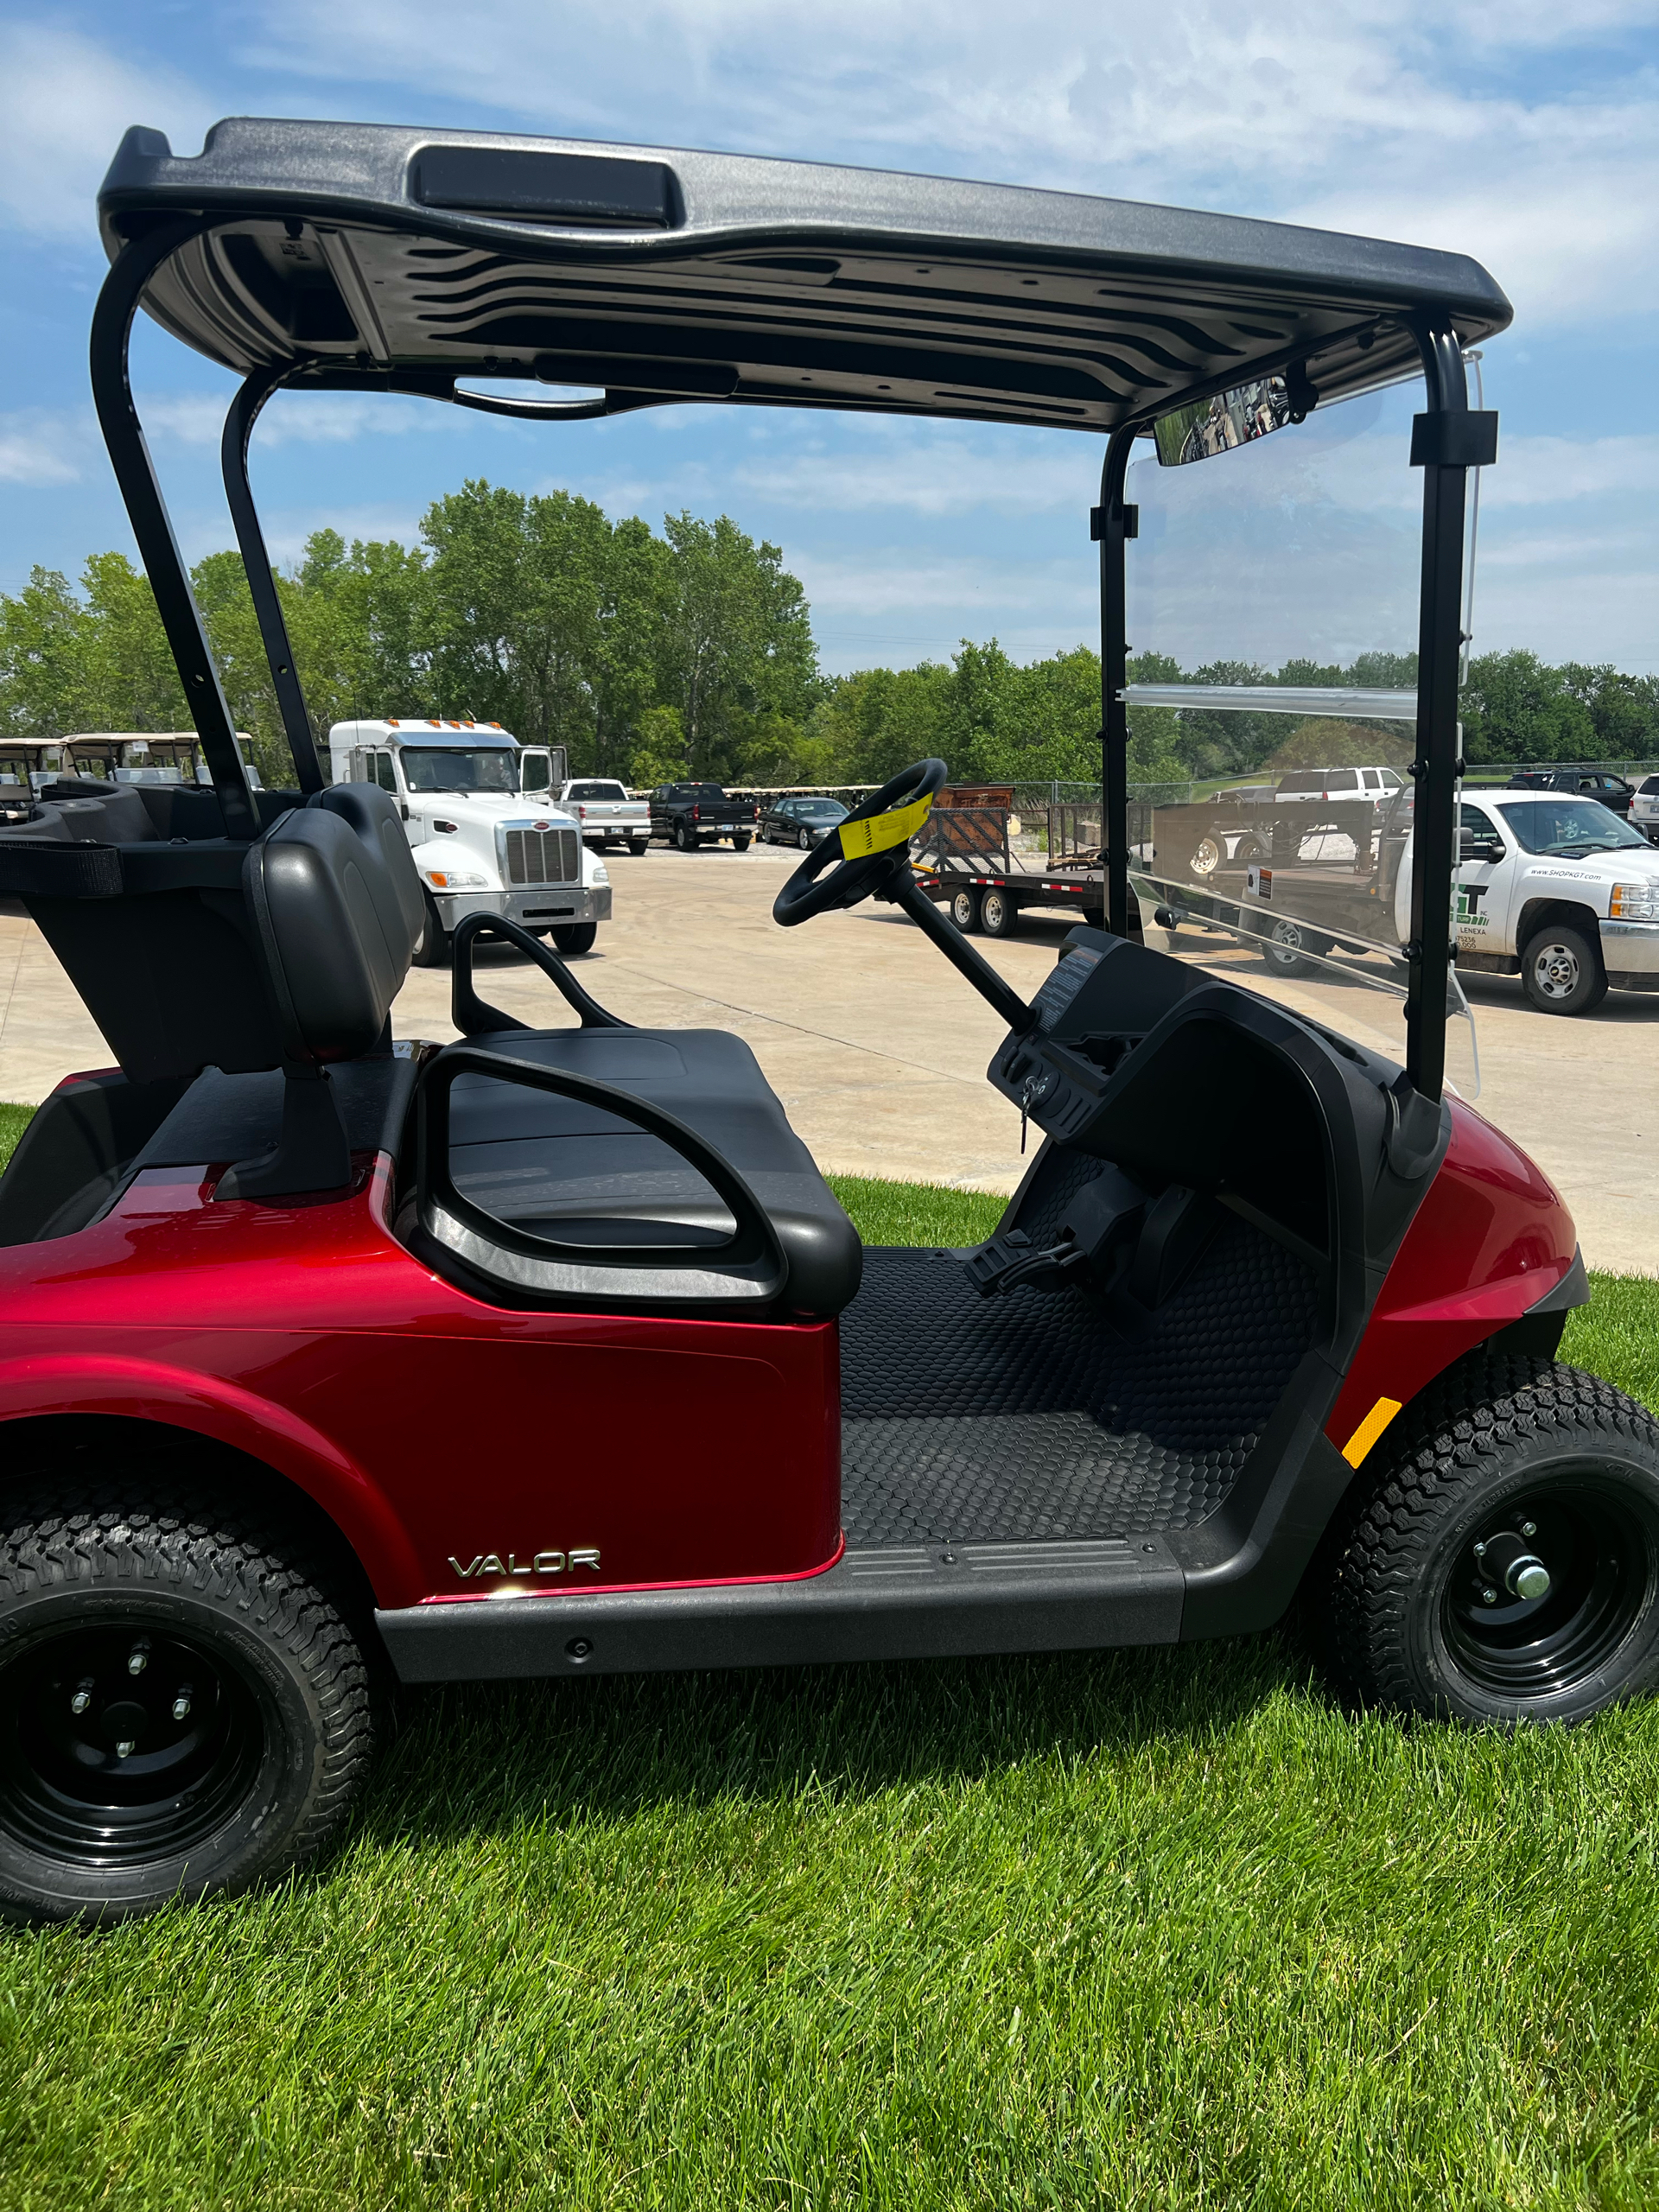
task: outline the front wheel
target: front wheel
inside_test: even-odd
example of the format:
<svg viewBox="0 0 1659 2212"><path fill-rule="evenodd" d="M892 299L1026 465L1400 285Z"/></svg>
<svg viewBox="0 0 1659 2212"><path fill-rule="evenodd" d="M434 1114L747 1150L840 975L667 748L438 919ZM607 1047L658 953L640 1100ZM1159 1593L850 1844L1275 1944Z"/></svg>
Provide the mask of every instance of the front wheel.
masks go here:
<svg viewBox="0 0 1659 2212"><path fill-rule="evenodd" d="M446 965L450 955L452 939L444 929L431 896L423 893L424 919L422 937L412 952L412 964L430 969Z"/></svg>
<svg viewBox="0 0 1659 2212"><path fill-rule="evenodd" d="M1578 1721L1650 1688L1659 1675L1659 1427L1642 1407L1610 1385L1573 1369L1522 1355L1475 1354L1428 1388L1406 1417L1381 1470L1354 1484L1315 1571L1314 1613L1327 1669L1338 1688L1360 1702L1475 1722Z"/></svg>
<svg viewBox="0 0 1659 2212"><path fill-rule="evenodd" d="M1560 1015L1578 1015L1592 1010L1605 998L1608 986L1599 945L1583 930L1554 925L1536 933L1522 955L1522 988L1531 1003L1540 1010Z"/></svg>
<svg viewBox="0 0 1659 2212"><path fill-rule="evenodd" d="M370 1768L372 1726L369 1676L361 1646L288 1534L225 1512L210 1498L115 1489L82 1507L64 1503L55 1487L10 1502L0 1547L0 1911L14 1920L111 1922L150 1912L175 1899L238 1891L315 1855L337 1836Z"/></svg>
<svg viewBox="0 0 1659 2212"><path fill-rule="evenodd" d="M798 832L798 849L804 853L812 849L814 841L809 830L804 827Z"/></svg>
<svg viewBox="0 0 1659 2212"><path fill-rule="evenodd" d="M1215 835L1206 834L1200 837L1189 858L1187 865L1189 874L1201 880L1214 874L1221 865L1225 856L1220 840Z"/></svg>
<svg viewBox="0 0 1659 2212"><path fill-rule="evenodd" d="M556 925L550 933L557 950L563 955L581 955L591 950L596 940L597 924L590 924Z"/></svg>
<svg viewBox="0 0 1659 2212"><path fill-rule="evenodd" d="M1014 932L1017 917L1017 909L1012 898L1003 890L991 888L985 892L981 902L980 920L984 933L993 938L1006 938Z"/></svg>
<svg viewBox="0 0 1659 2212"><path fill-rule="evenodd" d="M978 899L973 891L961 888L953 895L950 904L951 918L957 928L965 934L973 932L978 928L980 918Z"/></svg>

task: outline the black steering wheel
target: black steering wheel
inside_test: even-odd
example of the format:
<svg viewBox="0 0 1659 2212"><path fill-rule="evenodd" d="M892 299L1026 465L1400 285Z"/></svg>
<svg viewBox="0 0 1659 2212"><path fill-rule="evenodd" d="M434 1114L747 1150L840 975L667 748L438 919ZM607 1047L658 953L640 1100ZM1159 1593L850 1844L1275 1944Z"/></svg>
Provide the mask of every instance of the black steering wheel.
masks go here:
<svg viewBox="0 0 1659 2212"><path fill-rule="evenodd" d="M850 908L906 870L908 841L920 828L948 778L944 762L927 758L911 766L880 787L804 857L777 895L772 910L774 921L788 927L827 912Z"/></svg>

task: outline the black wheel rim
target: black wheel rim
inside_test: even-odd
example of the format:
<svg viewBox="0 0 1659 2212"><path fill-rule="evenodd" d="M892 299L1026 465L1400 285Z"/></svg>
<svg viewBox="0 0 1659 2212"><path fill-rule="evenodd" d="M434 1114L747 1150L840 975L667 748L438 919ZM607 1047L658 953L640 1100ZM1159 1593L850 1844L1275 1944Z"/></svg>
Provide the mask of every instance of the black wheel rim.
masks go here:
<svg viewBox="0 0 1659 2212"><path fill-rule="evenodd" d="M85 1867L128 1868L177 1857L225 1826L252 1791L263 1761L267 1732L259 1698L237 1666L201 1641L130 1618L118 1624L84 1624L58 1630L28 1647L0 1675L0 1829L43 1857Z"/></svg>
<svg viewBox="0 0 1659 2212"><path fill-rule="evenodd" d="M1648 1516L1587 1479L1563 1477L1512 1497L1463 1544L1452 1564L1440 1603L1441 1633L1452 1663L1478 1693L1506 1703L1543 1703L1568 1695L1606 1669L1651 1604L1656 1571L1655 1533ZM1541 1564L1549 1576L1547 1592L1525 1596L1516 1568L1529 1558Z"/></svg>

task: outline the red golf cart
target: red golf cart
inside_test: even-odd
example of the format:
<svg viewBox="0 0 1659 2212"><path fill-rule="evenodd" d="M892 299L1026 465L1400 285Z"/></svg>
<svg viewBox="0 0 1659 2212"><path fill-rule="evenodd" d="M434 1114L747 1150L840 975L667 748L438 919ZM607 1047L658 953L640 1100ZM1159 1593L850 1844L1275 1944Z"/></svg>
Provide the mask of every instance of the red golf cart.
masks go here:
<svg viewBox="0 0 1659 2212"><path fill-rule="evenodd" d="M1150 206L766 161L403 129L238 119L192 159L130 131L100 195L111 269L94 316L92 372L102 426L213 774L213 789L60 782L0 838L0 889L22 899L99 1021L117 1065L66 1081L39 1111L0 1186L0 1902L16 1916L114 1917L275 1873L328 1842L365 1781L382 1684L1154 1644L1266 1627L1304 1590L1339 1692L1404 1710L1503 1722L1581 1717L1648 1684L1659 1656L1659 1436L1639 1408L1553 1359L1567 1312L1588 1294L1569 1217L1541 1174L1444 1086L1465 472L1495 457L1496 418L1467 409L1462 351L1510 319L1491 278L1461 257ZM560 423L671 403L806 407L1067 429L1101 442L1106 928L1080 928L1027 1004L915 886L906 853L945 772L918 761L800 862L776 903L785 926L873 896L895 900L1007 1024L987 1076L1043 1140L994 1237L974 1251L866 1250L738 1038L621 1022L537 938L475 916L455 933L454 1046L394 1039L389 1013L423 930L422 891L394 805L372 785L325 786L247 480L249 431L275 390L398 393ZM1137 526L1123 488L1133 442L1163 424L1220 475L1240 442L1410 374L1426 380L1408 458L1424 474L1413 891L1403 1065L1306 1014L1153 947L1135 928L1125 817L1124 587ZM137 309L244 379L225 429L225 479L293 757L294 790L251 791L131 401L126 347ZM527 1029L480 997L472 954L488 928L546 972L550 1026ZM745 1420L686 1427L687 1380Z"/></svg>

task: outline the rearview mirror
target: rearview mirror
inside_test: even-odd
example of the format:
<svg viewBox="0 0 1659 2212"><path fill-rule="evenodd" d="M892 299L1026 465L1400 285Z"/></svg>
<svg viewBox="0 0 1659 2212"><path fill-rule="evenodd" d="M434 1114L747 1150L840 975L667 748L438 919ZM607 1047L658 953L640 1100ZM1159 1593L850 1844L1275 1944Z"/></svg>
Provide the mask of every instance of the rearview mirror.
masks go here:
<svg viewBox="0 0 1659 2212"><path fill-rule="evenodd" d="M1166 466L1181 465L1224 453L1306 418L1319 397L1299 363L1284 376L1274 375L1252 381L1175 410L1154 422L1154 435L1160 463Z"/></svg>

